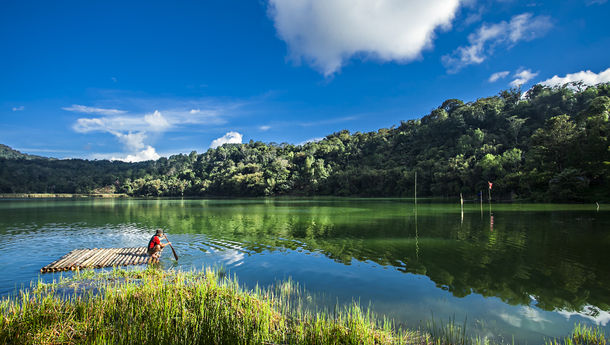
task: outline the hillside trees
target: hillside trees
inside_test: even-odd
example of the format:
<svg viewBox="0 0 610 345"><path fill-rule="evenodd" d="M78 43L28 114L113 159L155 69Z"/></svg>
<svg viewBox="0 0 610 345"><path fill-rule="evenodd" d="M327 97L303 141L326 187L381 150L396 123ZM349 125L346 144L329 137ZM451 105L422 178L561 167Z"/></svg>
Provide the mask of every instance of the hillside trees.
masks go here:
<svg viewBox="0 0 610 345"><path fill-rule="evenodd" d="M524 95L517 89L503 91L499 95L465 103L456 99L449 99L421 119L403 121L398 126L365 133L344 130L331 134L319 141L298 145L255 142L240 144L227 144L200 154L195 151L147 162L134 163L76 160L53 160L25 157L13 150L5 149L6 156L0 159L0 192L15 192L88 193L103 187L135 196L261 196L286 195L399 196L413 196L414 174L418 173L418 195L455 197L461 193L474 199L479 191L487 188L487 181L494 181L494 196L504 198L514 197L558 201L608 200L610 196L610 153L608 143L610 100L610 83L595 86L567 85L557 87L535 86Z"/></svg>

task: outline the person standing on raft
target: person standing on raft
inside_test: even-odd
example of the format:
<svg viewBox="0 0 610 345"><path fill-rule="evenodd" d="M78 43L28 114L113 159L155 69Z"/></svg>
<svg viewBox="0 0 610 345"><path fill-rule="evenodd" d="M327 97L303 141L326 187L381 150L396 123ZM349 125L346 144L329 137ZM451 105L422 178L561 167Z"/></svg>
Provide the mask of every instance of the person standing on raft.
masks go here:
<svg viewBox="0 0 610 345"><path fill-rule="evenodd" d="M160 255L164 247L171 244L171 242L165 243L161 243L161 238L164 237L167 241L167 239L164 235L163 230L157 229L155 234L150 240L147 247L147 252L150 257L149 263L159 262Z"/></svg>

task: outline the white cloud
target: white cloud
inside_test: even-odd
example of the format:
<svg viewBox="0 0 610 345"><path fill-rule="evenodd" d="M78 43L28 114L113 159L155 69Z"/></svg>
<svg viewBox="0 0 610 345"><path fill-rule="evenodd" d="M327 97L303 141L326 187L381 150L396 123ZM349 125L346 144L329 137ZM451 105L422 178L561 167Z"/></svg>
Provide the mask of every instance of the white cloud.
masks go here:
<svg viewBox="0 0 610 345"><path fill-rule="evenodd" d="M502 72L498 72L494 73L490 76L488 81L492 83L498 81L496 80L502 79L508 76L511 73L508 71L500 71Z"/></svg>
<svg viewBox="0 0 610 345"><path fill-rule="evenodd" d="M519 311L519 313L527 319L531 320L531 321L539 323L546 322L550 322L539 310L534 308L530 306L522 306Z"/></svg>
<svg viewBox="0 0 610 345"><path fill-rule="evenodd" d="M23 106L19 106L15 107L12 107L12 111L14 112L18 111L22 111L26 108Z"/></svg>
<svg viewBox="0 0 610 345"><path fill-rule="evenodd" d="M152 114L125 116L110 116L95 118L79 118L73 126L74 130L81 133L84 133L96 131L109 132L142 131L162 132L170 128L172 125L159 111L155 110ZM179 123L181 121L175 121Z"/></svg>
<svg viewBox="0 0 610 345"><path fill-rule="evenodd" d="M111 157L112 160L120 160L133 162L147 160L155 160L160 157L152 146L146 144L147 132L163 132L172 126L170 124L158 110L150 114L146 114L143 116L108 116L97 118L79 118L73 126L74 130L79 133L100 132L105 132L113 135L124 145L127 152L132 153L123 158Z"/></svg>
<svg viewBox="0 0 610 345"><path fill-rule="evenodd" d="M119 140L119 141L123 143L129 151L134 152L139 150L145 147L144 140L146 136L145 132L137 132L135 133L129 132L125 134L118 132L112 132Z"/></svg>
<svg viewBox="0 0 610 345"><path fill-rule="evenodd" d="M78 105L73 105L62 109L69 111L92 114L88 116L76 119L72 126L76 132L85 134L94 132L111 134L123 145L124 153L110 153L91 156L92 158L136 161L159 158L159 156L154 147L154 142L159 139L161 134L171 130L194 131L201 131L201 126L210 126L224 124L229 116L235 116L247 101L220 101L212 98L196 99L143 99L125 97L105 100L105 104L122 104L129 108L130 112L114 109L95 108ZM159 109L152 112L136 112L131 109Z"/></svg>
<svg viewBox="0 0 610 345"><path fill-rule="evenodd" d="M126 111L115 109L98 108L80 105L73 105L70 107L64 107L61 109L68 111L91 114L108 115L118 115L126 113Z"/></svg>
<svg viewBox="0 0 610 345"><path fill-rule="evenodd" d="M593 5L597 4L599 5L603 4L607 2L607 0L589 0L588 2L587 0L587 5Z"/></svg>
<svg viewBox="0 0 610 345"><path fill-rule="evenodd" d="M169 122L167 121L159 111L155 110L153 114L148 114L144 116L144 119L146 123L151 127L148 128L152 131L155 131L160 132L165 130L169 128L170 126Z"/></svg>
<svg viewBox="0 0 610 345"><path fill-rule="evenodd" d="M232 131L227 133L223 136L212 141L210 147L214 149L227 143L234 143L241 144L242 142L243 135L237 132Z"/></svg>
<svg viewBox="0 0 610 345"><path fill-rule="evenodd" d="M308 143L317 142L318 142L325 139L325 137L315 137L306 140L298 144L299 145L304 145Z"/></svg>
<svg viewBox="0 0 610 345"><path fill-rule="evenodd" d="M577 316L588 319L597 325L606 326L610 321L610 313L606 311L600 309L594 306L586 305L580 312L561 310L556 310L558 314L563 315L568 321L572 316Z"/></svg>
<svg viewBox="0 0 610 345"><path fill-rule="evenodd" d="M291 58L297 61L304 60L326 76L336 73L346 61L355 56L383 61L395 61L404 63L419 57L422 50L431 47L437 28L449 28L460 4L460 0L432 0L424 1L386 0L298 0L269 0L268 14L273 20L279 36L289 47Z"/></svg>
<svg viewBox="0 0 610 345"><path fill-rule="evenodd" d="M480 64L493 54L494 49L499 45L504 45L511 47L520 41L530 41L543 35L549 30L552 25L549 17L545 16L534 16L530 13L525 13L511 17L510 22L503 21L499 23L489 25L484 23L476 32L472 33L468 36L469 45L458 47L452 54L443 56L442 60L449 73L453 73L457 72L464 67L473 64Z"/></svg>
<svg viewBox="0 0 610 345"><path fill-rule="evenodd" d="M151 160L156 160L160 158L160 156L152 146L147 146L145 149L132 155L130 154L123 158L119 158L113 157L109 160L118 160L128 162L137 162Z"/></svg>
<svg viewBox="0 0 610 345"><path fill-rule="evenodd" d="M259 129L262 131L266 131L270 129L272 127L268 125L261 125L263 126L259 126Z"/></svg>
<svg viewBox="0 0 610 345"><path fill-rule="evenodd" d="M512 87L517 87L522 85L529 81L538 75L538 73L533 73L530 69L526 69L514 74L514 80L509 83Z"/></svg>
<svg viewBox="0 0 610 345"><path fill-rule="evenodd" d="M548 86L554 86L563 85L567 83L576 82L581 82L586 85L597 85L595 84L610 82L610 68L607 69L597 74L589 70L577 72L577 73L568 74L564 77L560 77L556 75L551 78L539 83Z"/></svg>

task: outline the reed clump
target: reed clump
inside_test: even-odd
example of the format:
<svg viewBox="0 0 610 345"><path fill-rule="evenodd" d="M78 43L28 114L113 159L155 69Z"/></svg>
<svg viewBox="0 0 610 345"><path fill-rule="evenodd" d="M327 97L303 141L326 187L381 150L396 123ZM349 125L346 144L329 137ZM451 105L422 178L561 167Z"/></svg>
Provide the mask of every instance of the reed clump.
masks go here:
<svg viewBox="0 0 610 345"><path fill-rule="evenodd" d="M258 289L247 291L240 287L236 279L219 278L211 269L198 272L176 272L149 269L142 271L115 270L109 273L84 273L71 280L50 284L38 283L30 289L21 291L18 296L3 299L0 303L0 344L244 344L403 344L416 342L418 333L393 330L390 322L376 319L371 313L364 312L355 304L333 314L307 311L295 295L295 288L286 283L274 289ZM77 288L68 294L60 293L67 284ZM78 287L84 283L88 284L84 292L78 292Z"/></svg>
<svg viewBox="0 0 610 345"><path fill-rule="evenodd" d="M574 329L571 335L561 340L554 339L549 341L546 341L546 345L606 345L607 341L604 332L601 328L597 327L590 327L581 324L577 324Z"/></svg>

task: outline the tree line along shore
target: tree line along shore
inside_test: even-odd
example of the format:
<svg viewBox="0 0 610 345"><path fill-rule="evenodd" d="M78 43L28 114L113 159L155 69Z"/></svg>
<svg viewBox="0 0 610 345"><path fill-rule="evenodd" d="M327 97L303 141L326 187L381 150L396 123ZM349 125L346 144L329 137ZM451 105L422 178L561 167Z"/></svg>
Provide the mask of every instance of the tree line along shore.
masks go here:
<svg viewBox="0 0 610 345"><path fill-rule="evenodd" d="M292 195L377 196L412 196L417 174L417 196L454 197L463 194L466 199L477 199L487 196L488 181L493 182L493 198L559 202L605 202L610 200L610 151L608 142L610 102L610 82L593 86L571 84L558 87L535 86L524 94L516 89L502 91L497 95L466 103L456 99L449 99L420 119L403 121L399 125L367 133L342 131L331 134L320 140L300 145L256 142L229 144L201 153L180 154L152 161L130 163L118 161L70 159L53 159L22 154L4 145L0 145L0 194L118 194L130 196L174 197L231 196L239 197Z"/></svg>

